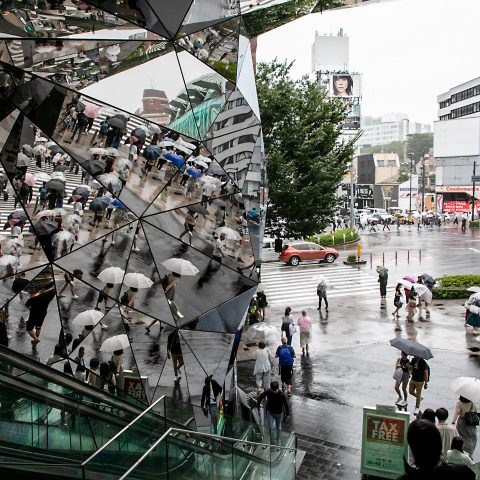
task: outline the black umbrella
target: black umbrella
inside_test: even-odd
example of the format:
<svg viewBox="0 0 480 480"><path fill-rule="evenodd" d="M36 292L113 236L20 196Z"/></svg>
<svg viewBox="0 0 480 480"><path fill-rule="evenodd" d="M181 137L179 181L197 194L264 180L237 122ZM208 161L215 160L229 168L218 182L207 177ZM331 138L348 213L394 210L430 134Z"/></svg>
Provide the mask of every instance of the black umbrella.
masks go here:
<svg viewBox="0 0 480 480"><path fill-rule="evenodd" d="M143 154L144 158L148 160L154 160L159 158L161 154L161 149L155 146L149 145L144 149Z"/></svg>
<svg viewBox="0 0 480 480"><path fill-rule="evenodd" d="M84 166L85 168L90 174L94 176L105 172L105 170L106 164L99 160L89 160Z"/></svg>
<svg viewBox="0 0 480 480"><path fill-rule="evenodd" d="M88 198L90 194L90 190L89 189L85 187L80 186L78 187L77 187L73 190L72 195L80 195Z"/></svg>
<svg viewBox="0 0 480 480"><path fill-rule="evenodd" d="M54 232L59 228L57 222L49 221L41 221L33 224L33 226L38 235L42 236L43 235L50 235Z"/></svg>
<svg viewBox="0 0 480 480"><path fill-rule="evenodd" d="M18 219L24 222L27 221L28 217L28 216L24 211L18 210L20 211L15 211L9 214L7 218L8 220L13 219Z"/></svg>
<svg viewBox="0 0 480 480"><path fill-rule="evenodd" d="M140 140L142 144L145 142L146 138L146 131L140 128L135 128L131 133L131 135L136 137Z"/></svg>
<svg viewBox="0 0 480 480"><path fill-rule="evenodd" d="M67 170L68 168L67 166L62 164L63 165L59 165L54 168L54 171L63 172Z"/></svg>
<svg viewBox="0 0 480 480"><path fill-rule="evenodd" d="M109 126L118 128L122 129L126 129L128 120L125 116L121 115L115 115L108 120L107 123Z"/></svg>
<svg viewBox="0 0 480 480"><path fill-rule="evenodd" d="M190 205L187 207L190 212L197 213L203 215L205 215L209 213L207 208L200 204L193 204L195 205Z"/></svg>
<svg viewBox="0 0 480 480"><path fill-rule="evenodd" d="M64 150L60 147L59 146L54 144L47 148L49 149L51 153L55 155L55 154L59 153L63 154L64 152Z"/></svg>
<svg viewBox="0 0 480 480"><path fill-rule="evenodd" d="M52 179L46 183L46 187L51 190L61 191L65 191L65 184L62 180L54 178L55 179Z"/></svg>
<svg viewBox="0 0 480 480"><path fill-rule="evenodd" d="M89 210L94 211L101 211L106 209L110 204L111 199L108 197L103 196L105 197L100 197L92 201L89 206Z"/></svg>

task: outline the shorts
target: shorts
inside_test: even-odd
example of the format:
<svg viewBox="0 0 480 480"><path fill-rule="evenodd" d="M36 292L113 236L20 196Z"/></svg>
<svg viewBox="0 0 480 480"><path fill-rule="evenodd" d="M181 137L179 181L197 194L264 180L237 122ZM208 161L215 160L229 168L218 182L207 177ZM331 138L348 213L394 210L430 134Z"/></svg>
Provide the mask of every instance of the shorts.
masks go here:
<svg viewBox="0 0 480 480"><path fill-rule="evenodd" d="M399 386L402 384L405 386L407 385L410 378L410 376L409 372L403 372L402 379L396 381L396 385Z"/></svg>
<svg viewBox="0 0 480 480"><path fill-rule="evenodd" d="M291 382L293 374L293 365L288 365L290 366L280 366L280 374L282 383L284 383L291 386Z"/></svg>
<svg viewBox="0 0 480 480"><path fill-rule="evenodd" d="M26 324L26 331L31 331L35 329L41 329L42 326L44 321L45 317L41 318L32 317L30 316Z"/></svg>
<svg viewBox="0 0 480 480"><path fill-rule="evenodd" d="M194 229L194 225L192 224L186 224L185 226L188 231L193 233Z"/></svg>

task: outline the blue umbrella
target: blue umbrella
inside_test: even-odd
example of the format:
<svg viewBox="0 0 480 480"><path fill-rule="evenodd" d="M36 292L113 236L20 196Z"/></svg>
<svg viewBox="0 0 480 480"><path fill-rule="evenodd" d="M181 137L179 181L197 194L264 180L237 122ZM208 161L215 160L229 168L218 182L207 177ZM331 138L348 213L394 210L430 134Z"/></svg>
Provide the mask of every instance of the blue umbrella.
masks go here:
<svg viewBox="0 0 480 480"><path fill-rule="evenodd" d="M174 164L175 166L180 167L184 165L185 161L183 158L175 154L172 153L168 153L164 155L164 158L168 161Z"/></svg>
<svg viewBox="0 0 480 480"><path fill-rule="evenodd" d="M96 199L91 202L89 206L89 210L94 211L100 211L105 210L110 204L110 200L112 200L108 197L104 196Z"/></svg>
<svg viewBox="0 0 480 480"><path fill-rule="evenodd" d="M151 145L149 145L144 149L143 154L144 158L148 160L154 160L160 157L161 153L161 149L158 147Z"/></svg>
<svg viewBox="0 0 480 480"><path fill-rule="evenodd" d="M191 167L186 170L186 173L192 177L197 178L201 177L202 175L202 174L198 169Z"/></svg>
<svg viewBox="0 0 480 480"><path fill-rule="evenodd" d="M126 208L125 205L119 200L117 199L113 201L111 205L115 207L122 208Z"/></svg>

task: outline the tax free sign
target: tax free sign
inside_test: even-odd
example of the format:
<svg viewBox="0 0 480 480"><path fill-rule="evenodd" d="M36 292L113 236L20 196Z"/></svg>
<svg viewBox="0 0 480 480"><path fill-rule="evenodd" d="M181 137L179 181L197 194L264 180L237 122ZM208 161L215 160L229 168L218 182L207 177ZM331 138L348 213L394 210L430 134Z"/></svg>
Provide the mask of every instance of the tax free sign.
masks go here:
<svg viewBox="0 0 480 480"><path fill-rule="evenodd" d="M403 457L408 458L407 432L409 423L409 414L404 412L397 412L394 406L379 406L375 408L365 407L363 411L362 456L361 473L368 475L394 479L404 473L404 464Z"/></svg>

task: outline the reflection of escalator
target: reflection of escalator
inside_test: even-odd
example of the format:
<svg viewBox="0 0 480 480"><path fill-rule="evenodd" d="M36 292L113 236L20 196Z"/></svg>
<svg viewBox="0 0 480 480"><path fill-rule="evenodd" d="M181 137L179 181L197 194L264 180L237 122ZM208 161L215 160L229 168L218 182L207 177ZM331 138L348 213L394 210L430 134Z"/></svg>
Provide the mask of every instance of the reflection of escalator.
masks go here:
<svg viewBox="0 0 480 480"><path fill-rule="evenodd" d="M106 448L97 462L90 462L89 468L92 472L101 473L108 471L119 476L142 455L157 438L171 426L187 428L190 422L188 413L181 415L184 404L175 405L180 422L165 419L165 400L160 399L145 413L146 405L131 403L136 401L110 395L20 354L0 347L0 472L18 475L22 472L27 476L40 471L43 478L50 475L65 478L76 477L84 469L83 464L113 438L117 439ZM189 458L184 455L177 463L181 465ZM122 435L122 430L129 426L127 433Z"/></svg>

